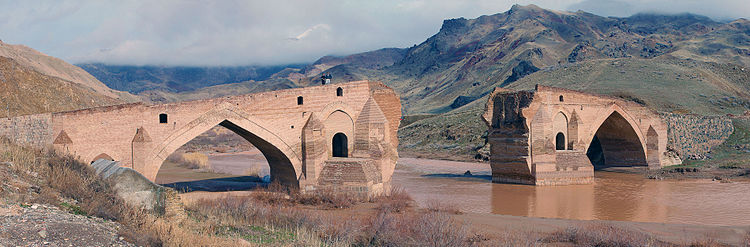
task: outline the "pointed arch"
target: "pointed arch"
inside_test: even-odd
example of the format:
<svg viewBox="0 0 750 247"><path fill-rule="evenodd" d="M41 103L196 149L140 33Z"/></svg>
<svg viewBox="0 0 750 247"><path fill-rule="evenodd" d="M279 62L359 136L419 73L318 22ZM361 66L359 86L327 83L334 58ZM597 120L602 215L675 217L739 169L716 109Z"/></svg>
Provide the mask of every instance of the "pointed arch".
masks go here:
<svg viewBox="0 0 750 247"><path fill-rule="evenodd" d="M585 148L588 148L596 133L601 126L612 114L616 113L623 117L623 118L629 125L634 130L637 137L642 146L643 150L645 150L645 136L641 132L639 126L632 116L623 109L614 103L612 106L601 111L597 112L596 116L601 116L595 120L591 126L596 128L588 128L588 132L581 136L581 141L584 141L586 144ZM579 134L582 134L579 130Z"/></svg>
<svg viewBox="0 0 750 247"><path fill-rule="evenodd" d="M597 126L594 133L591 136L591 140L587 150L587 155L597 170L604 167L623 166L645 166L647 165L643 139L639 132L638 126L630 118L630 120L618 110L614 110L609 114ZM598 164L594 161L601 158L602 162Z"/></svg>
<svg viewBox="0 0 750 247"><path fill-rule="evenodd" d="M568 119L566 115L562 111L558 111L558 112L553 119L553 132L554 138L552 138L555 142L555 150L567 150L567 139L569 138L568 129Z"/></svg>
<svg viewBox="0 0 750 247"><path fill-rule="evenodd" d="M180 147L204 132L215 126L220 125L238 134L259 149L269 163L272 180L278 181L284 185L297 188L299 187L298 175L301 174L301 156L297 154L291 146L286 143L277 135L266 126L271 126L230 105L212 110L198 117L174 132L162 142L156 145L153 152L149 157L144 173L146 177L153 180L165 159Z"/></svg>
<svg viewBox="0 0 750 247"><path fill-rule="evenodd" d="M333 142L334 136L338 133L343 133L346 137L351 137L355 136L354 119L348 113L341 110L336 110L328 115L323 122L324 128L324 135L327 145L328 157L334 157ZM354 147L354 138L347 138L347 147ZM351 156L352 149L348 148L346 156Z"/></svg>

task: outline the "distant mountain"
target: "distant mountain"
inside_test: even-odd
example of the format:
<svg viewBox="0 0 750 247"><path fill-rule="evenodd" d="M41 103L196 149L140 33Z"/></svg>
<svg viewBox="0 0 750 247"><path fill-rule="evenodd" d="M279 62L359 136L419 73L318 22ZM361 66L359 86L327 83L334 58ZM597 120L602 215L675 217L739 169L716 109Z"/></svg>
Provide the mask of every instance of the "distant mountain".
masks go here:
<svg viewBox="0 0 750 247"><path fill-rule="evenodd" d="M745 67L750 66L750 22L742 18L730 23L720 23L705 17L691 14L673 15L640 14L625 18L603 17L584 12L566 12L546 10L533 5L525 6L515 5L507 12L470 19L461 18L445 20L439 32L418 45L407 49L404 58L381 70L345 63L328 69L336 78L336 70L346 65L347 76L356 78L382 80L400 92L407 113L429 112L438 113L453 110L485 95L495 87L505 87L524 77L545 68L599 59L626 58L651 59L667 55L677 59L692 59L706 62L729 63Z"/></svg>
<svg viewBox="0 0 750 247"><path fill-rule="evenodd" d="M226 96L261 92L300 87L301 86L287 79L271 79L263 81L249 81L217 85L198 89L193 91L189 91L176 93L159 90L142 91L139 95L144 101L152 103L164 103L204 99L222 97Z"/></svg>
<svg viewBox="0 0 750 247"><path fill-rule="evenodd" d="M108 88L102 83L81 69L56 58L51 57L25 46L19 45L11 45L0 42L0 99L0 116L5 117L50 112L66 111L92 107L125 103L137 100L135 96Z"/></svg>
<svg viewBox="0 0 750 247"><path fill-rule="evenodd" d="M747 68L750 64L750 20L740 19L730 22L718 22L703 16L688 14L673 15L639 14L624 18L604 17L581 11L573 12L546 10L533 5L524 6L516 5L506 12L469 19L461 18L445 20L437 33L420 44L409 48L389 48L345 56L326 56L309 65L268 67L206 68L144 67L91 65L81 66L111 87L136 93L148 94L150 100L176 100L234 93L229 88L240 88L235 93L299 86L316 85L320 74L332 74L334 83L365 79L383 81L400 93L406 114L427 113L442 113L461 109L468 105L479 105L475 102L497 87L512 87L528 76L554 70L560 77L562 72L555 70L580 63L602 60L601 65L612 59L630 60L648 67L649 60L666 61L673 66L662 68L662 73L684 74L692 60L699 63L707 74L720 75L723 65ZM192 95L197 89L228 83L235 86L222 88L221 93ZM634 74L630 80L648 84L665 76L654 77L643 74ZM718 79L705 77L706 81L729 83L730 87L742 82L737 78ZM721 91L728 96L746 97L738 93ZM600 71L595 65L592 76L612 70ZM720 108L700 112L727 112ZM572 81L571 87L582 88L582 84ZM617 78L614 74L597 78ZM721 66L710 66L701 63L717 64ZM686 106L674 106L673 108L690 108Z"/></svg>
<svg viewBox="0 0 750 247"><path fill-rule="evenodd" d="M146 91L161 91L175 93L197 90L201 88L224 84L235 83L252 80L261 81L269 79L275 74L287 68L292 69L299 68L304 65L262 66L216 67L196 67L142 66L111 65L96 63L92 64L79 64L79 66L113 89L127 91L136 94Z"/></svg>
<svg viewBox="0 0 750 247"><path fill-rule="evenodd" d="M306 77L314 76L333 67L344 64L360 68L369 69L382 69L391 65L403 59L408 49L394 48L385 48L377 50L345 56L324 56L312 64L305 67L299 71Z"/></svg>

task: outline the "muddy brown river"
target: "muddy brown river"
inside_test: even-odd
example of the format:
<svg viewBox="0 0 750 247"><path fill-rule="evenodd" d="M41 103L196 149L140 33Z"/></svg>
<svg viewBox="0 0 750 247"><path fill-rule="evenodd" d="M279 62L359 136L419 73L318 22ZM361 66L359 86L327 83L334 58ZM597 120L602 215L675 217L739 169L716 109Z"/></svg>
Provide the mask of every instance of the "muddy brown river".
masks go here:
<svg viewBox="0 0 750 247"><path fill-rule="evenodd" d="M695 224L712 225L750 225L750 181L725 183L708 180L652 180L644 178L643 175L611 172L595 172L595 183L590 185L538 186L503 184L492 184L489 164L429 160L423 159L401 158L393 177L393 184L404 188L420 205L425 206L435 200L453 204L463 211L521 216L591 220L595 219L606 220ZM463 175L467 170L471 172L471 176Z"/></svg>
<svg viewBox="0 0 750 247"><path fill-rule="evenodd" d="M491 183L491 175L489 164L408 158L401 158L398 163L391 184L404 188L420 206L424 207L436 201L454 206L465 212L487 213L520 216L590 220L607 220L715 225L750 225L750 181L724 183L708 180L649 180L638 174L607 172L595 172L595 183L590 185L536 186ZM209 161L214 170L241 176L251 166L258 166L262 175L268 174L268 167L260 155L247 153L211 155ZM182 175L172 176L171 182L181 180ZM472 175L464 175L467 170Z"/></svg>

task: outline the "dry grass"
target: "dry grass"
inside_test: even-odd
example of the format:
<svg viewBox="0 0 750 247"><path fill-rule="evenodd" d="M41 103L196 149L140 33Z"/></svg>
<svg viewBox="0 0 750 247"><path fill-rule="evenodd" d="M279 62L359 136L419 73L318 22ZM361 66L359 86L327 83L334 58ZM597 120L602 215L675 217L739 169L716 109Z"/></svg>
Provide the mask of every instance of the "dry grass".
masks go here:
<svg viewBox="0 0 750 247"><path fill-rule="evenodd" d="M171 162L176 163L178 166L190 169L195 169L210 170L210 166L208 162L208 157L206 154L198 152L176 152L168 156L167 160Z"/></svg>
<svg viewBox="0 0 750 247"><path fill-rule="evenodd" d="M546 241L552 243L556 242L567 243L571 243L577 246L620 246L624 247L633 246L670 246L670 245L660 241L653 236L643 233L624 229L604 224L595 223L581 227L569 227L566 229L552 234Z"/></svg>
<svg viewBox="0 0 750 247"><path fill-rule="evenodd" d="M441 212L413 213L395 213L382 211L375 216L353 216L343 219L339 216L315 213L316 212L282 204L270 204L252 197L226 197L218 199L198 201L188 206L192 216L217 230L217 234L235 235L254 243L263 244L296 245L302 242L336 246L467 246L471 245L467 225L455 221L447 214ZM233 229L228 233L226 229Z"/></svg>

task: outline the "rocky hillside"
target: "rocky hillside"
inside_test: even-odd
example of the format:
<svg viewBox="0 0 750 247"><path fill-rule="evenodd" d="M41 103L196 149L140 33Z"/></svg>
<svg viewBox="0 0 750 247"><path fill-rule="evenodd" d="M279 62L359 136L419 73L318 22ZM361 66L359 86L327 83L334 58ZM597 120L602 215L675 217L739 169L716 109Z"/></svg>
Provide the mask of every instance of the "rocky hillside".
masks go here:
<svg viewBox="0 0 750 247"><path fill-rule="evenodd" d="M720 23L705 17L691 14L671 15L640 14L625 18L603 17L584 12L566 12L546 10L533 5L525 6L516 5L507 12L470 19L459 18L444 21L440 31L419 45L406 49L403 58L392 65L379 69L345 62L323 72L333 74L335 78L349 78L382 80L400 92L407 113L438 113L450 111L469 103L485 95L495 87L509 85L528 75L547 68L603 59L653 59L666 56L680 60L688 59L719 64L731 64L743 67L750 65L750 21L741 19L728 23Z"/></svg>
<svg viewBox="0 0 750 247"><path fill-rule="evenodd" d="M290 73L284 76L291 80L305 79L309 82L317 81L317 75L320 75L322 71L334 72L336 71L327 71L330 69L341 65L345 65L358 68L374 70L382 69L392 65L397 62L403 59L408 49L394 48L386 48L377 50L345 56L325 56L319 59L314 63L296 71L296 73Z"/></svg>

